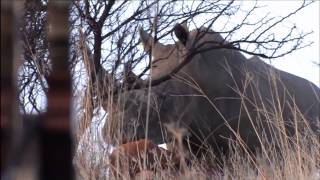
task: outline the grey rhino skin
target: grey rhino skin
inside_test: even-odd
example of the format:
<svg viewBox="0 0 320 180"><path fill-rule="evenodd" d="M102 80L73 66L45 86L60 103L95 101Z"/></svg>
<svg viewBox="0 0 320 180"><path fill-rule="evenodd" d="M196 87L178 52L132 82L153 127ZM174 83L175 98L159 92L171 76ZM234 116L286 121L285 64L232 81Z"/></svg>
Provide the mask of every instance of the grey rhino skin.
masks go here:
<svg viewBox="0 0 320 180"><path fill-rule="evenodd" d="M219 153L228 151L230 139L235 140L241 140L249 149L253 150L261 145L261 137L265 136L270 141L278 137L275 129L283 127L288 136L294 135L296 127L300 130L311 129L313 133L319 135L319 124L320 89L310 82L304 79L277 69L265 63L257 57L247 59L238 51L225 48L214 48L225 43L219 34L205 28L197 29L189 32L184 25L176 24L174 31L179 40L174 44L164 45L160 43L154 43L152 37L141 29L139 34L145 50L150 53L152 48L153 66L151 78L155 80L169 73L186 57L186 53L192 49L199 52L193 57L191 62L187 64L171 79L151 88L150 97L147 89L134 90L121 94L121 102L124 106L118 115L121 115L123 132L120 143L137 139L148 138L158 144L170 141L170 137L167 133L165 124L172 124L176 127L184 128L188 131L184 136L184 142L188 142L191 151L196 154L210 148ZM301 116L294 118L292 109L299 109ZM147 119L147 108L150 107L149 116ZM150 100L148 106L148 97ZM283 119L282 123L279 119Z"/></svg>

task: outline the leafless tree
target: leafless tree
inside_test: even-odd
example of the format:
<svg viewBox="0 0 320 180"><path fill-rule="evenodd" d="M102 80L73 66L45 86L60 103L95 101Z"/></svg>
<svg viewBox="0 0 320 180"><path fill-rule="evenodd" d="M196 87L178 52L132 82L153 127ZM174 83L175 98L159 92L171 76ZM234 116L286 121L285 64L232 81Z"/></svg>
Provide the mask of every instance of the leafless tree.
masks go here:
<svg viewBox="0 0 320 180"><path fill-rule="evenodd" d="M119 1L111 0L107 1L93 0L74 0L70 9L70 52L69 59L71 66L76 113L77 136L78 140L90 125L96 110L103 106L108 99L112 98L116 93L125 89L142 88L156 85L169 79L185 65L191 61L193 56L199 53L196 48L187 56L180 65L175 68L168 74L156 80L147 81L151 65L151 57L140 49L139 28L143 28L153 34L154 42L173 42L174 38L169 38L176 23L186 22L190 26L197 28L203 26L213 30L224 37L224 42L206 42L216 44L215 48L222 48L238 50L244 53L270 59L284 56L296 50L309 46L313 42L304 42L304 38L312 32L303 32L294 25L286 21L291 17L298 15L299 11L311 4L311 1L305 1L293 11L282 17L276 17L269 13L257 19L255 17L263 7L256 2L251 2L252 6L244 8L243 4L247 2L217 0L211 1L135 1L127 0ZM51 72L51 63L49 57L48 44L45 31L47 23L47 7L48 1L26 0L24 4L25 10L20 29L20 38L23 44L22 65L19 71L18 81L20 110L24 113L40 113L45 110L48 87L47 77ZM286 33L278 33L277 28L284 25L288 28ZM236 23L232 19L238 19Z"/></svg>
<svg viewBox="0 0 320 180"><path fill-rule="evenodd" d="M22 65L19 74L18 81L20 98L19 101L21 109L24 113L39 113L45 109L42 107L44 104L40 102L48 88L46 84L46 78L49 72L48 46L47 39L45 33L46 19L47 13L45 4L40 1L28 0L24 2L25 7L25 11L21 25L20 30L20 37L23 43L22 60Z"/></svg>
<svg viewBox="0 0 320 180"><path fill-rule="evenodd" d="M168 39L172 34L172 30L176 23L187 22L189 26L197 27L204 26L224 36L225 42L206 42L216 44L215 48L223 48L237 50L247 54L259 56L263 58L278 58L310 45L310 42L304 42L304 38L312 32L303 32L294 25L286 21L291 17L298 15L299 11L311 4L313 1L305 1L293 11L282 17L276 17L269 13L257 19L254 18L262 7L256 2L249 8L244 8L242 4L247 2L217 0L207 1L161 1L157 0L139 1L124 0L120 1L111 0L107 1L93 0L74 0L70 9L71 18L70 41L70 52L69 59L71 66L75 103L78 130L77 135L78 140L89 126L94 115L95 110L102 106L112 96L123 89L142 88L156 85L169 79L185 65L191 61L193 56L200 52L196 48L187 56L180 65L175 68L168 74L156 80L146 81L151 67L151 57L141 50L139 39L139 27L153 33L154 42L172 42L174 38ZM25 10L20 29L20 38L23 44L23 51L21 57L22 65L19 71L18 81L20 110L24 113L40 113L45 110L48 87L47 77L51 72L51 63L49 57L48 44L45 31L47 20L47 0L26 0L24 5ZM284 25L288 28L286 33L278 33L277 28ZM232 19L239 19L235 24Z"/></svg>
<svg viewBox="0 0 320 180"><path fill-rule="evenodd" d="M124 87L129 88L140 88L146 86L146 82L140 81L147 77L150 67L150 58L139 49L139 26L154 34L154 40L167 42L173 39L163 39L170 34L176 22L185 22L196 27L204 26L224 35L226 44L217 44L216 48L222 48L235 49L251 55L256 55L266 58L277 58L309 45L302 40L311 32L303 33L293 24L288 26L287 34L278 34L274 29L286 23L287 19L295 15L302 9L313 2L302 2L300 7L283 17L275 17L269 14L253 21L252 17L262 8L257 3L246 9L242 9L242 3L233 1L165 1L147 1L143 2L131 1L100 1L78 0L73 2L70 12L71 16L70 22L72 26L70 37L71 48L70 55L71 68L73 73L75 95L79 92L85 92L81 98L86 106L77 107L81 109L85 107L90 108L85 111L86 119L92 119L94 109L100 106L107 96ZM23 64L20 69L18 81L20 98L20 108L22 112L34 112L39 113L45 109L47 86L47 77L50 72L50 64L47 39L44 32L46 26L47 10L47 1L26 0L25 5L25 13L20 33L23 44L23 52L22 56ZM197 52L195 51L169 74L159 79L152 81L150 85L156 85L168 79L182 67L190 61ZM229 22L234 17L241 17L236 24ZM82 131L88 126L90 122L83 123ZM244 34L238 34L243 29L250 29ZM220 29L216 28L218 23L225 25ZM196 22L201 18L203 23ZM111 89L106 87L116 87ZM85 86L86 91L82 91Z"/></svg>
<svg viewBox="0 0 320 180"><path fill-rule="evenodd" d="M304 37L311 33L301 33L295 25L291 24L286 34L277 34L276 27L285 24L287 19L295 15L302 9L313 2L301 2L301 6L292 12L282 17L274 17L270 13L258 19L251 20L261 8L256 1L251 8L243 9L242 3L234 1L148 1L141 2L133 1L110 1L106 2L83 0L85 1L75 1L72 8L73 18L73 38L72 42L81 42L72 44L74 49L78 49L82 52L81 56L77 51L73 51L77 56L75 64L85 62L88 76L88 83L84 85L87 89L84 96L86 107L89 107L82 116L86 119L87 123L83 123L82 132L88 125L88 119L92 119L93 109L99 107L106 101L107 97L124 88L142 88L148 85L148 81L142 81L148 74L150 67L150 58L139 49L139 37L138 32L141 27L153 33L154 37L154 42L159 41L169 42L171 39L163 39L172 33L172 29L177 22L185 22L196 27L204 26L214 30L224 36L225 40L223 43L211 42L206 43L215 43L217 48L235 49L247 54L259 56L265 58L279 58L296 50L307 46L311 44L303 42ZM173 74L177 72L186 64L198 53L195 47L195 51L188 55L183 62L170 73L156 80L152 80L151 85L156 85L171 78ZM231 19L237 17L241 17L236 24L231 24ZM219 29L215 28L219 22L225 25ZM244 34L238 34L244 29L249 30ZM203 23L196 22L201 18ZM73 74L79 74L78 71Z"/></svg>

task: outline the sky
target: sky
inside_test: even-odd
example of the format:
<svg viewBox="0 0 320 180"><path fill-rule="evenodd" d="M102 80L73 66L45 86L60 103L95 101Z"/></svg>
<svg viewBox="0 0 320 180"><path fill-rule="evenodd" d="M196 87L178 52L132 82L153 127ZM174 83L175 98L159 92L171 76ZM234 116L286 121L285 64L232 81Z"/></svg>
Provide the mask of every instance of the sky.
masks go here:
<svg viewBox="0 0 320 180"><path fill-rule="evenodd" d="M298 28L302 29L305 32L313 31L314 33L310 35L306 39L306 41L313 41L314 43L310 46L292 53L286 56L272 61L272 64L279 69L283 70L296 75L304 78L314 83L320 88L320 77L319 70L320 66L315 64L320 62L320 55L319 48L320 50L319 41L320 39L319 34L320 24L319 20L320 12L319 14L320 5L320 1L316 1L308 7L302 10L297 15L293 16L290 20L296 24ZM301 1L264 1L262 2L270 7L265 8L275 15L279 15L284 14L288 12L292 9L299 6L301 3Z"/></svg>

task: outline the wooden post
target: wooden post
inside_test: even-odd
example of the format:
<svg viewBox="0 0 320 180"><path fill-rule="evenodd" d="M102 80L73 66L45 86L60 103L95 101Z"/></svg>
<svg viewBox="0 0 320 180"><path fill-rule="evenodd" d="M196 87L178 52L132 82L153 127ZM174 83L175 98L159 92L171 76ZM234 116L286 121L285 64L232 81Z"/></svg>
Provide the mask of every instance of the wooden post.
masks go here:
<svg viewBox="0 0 320 180"><path fill-rule="evenodd" d="M69 53L68 49L69 33L69 23L68 19L69 15L69 0L64 0L60 1L50 0L48 7L48 28L49 51L52 64L52 71L48 79L49 90L48 93L48 107L46 117L42 124L41 133L41 170L40 178L48 180L52 179L67 180L73 179L72 154L72 146L71 125L70 116L71 94L71 80L69 68L68 57Z"/></svg>

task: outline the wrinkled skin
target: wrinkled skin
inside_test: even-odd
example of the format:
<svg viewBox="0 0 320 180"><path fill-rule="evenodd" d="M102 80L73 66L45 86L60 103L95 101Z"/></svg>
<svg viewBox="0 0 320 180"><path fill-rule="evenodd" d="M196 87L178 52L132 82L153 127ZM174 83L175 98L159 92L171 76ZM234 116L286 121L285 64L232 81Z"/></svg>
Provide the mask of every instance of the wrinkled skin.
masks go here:
<svg viewBox="0 0 320 180"><path fill-rule="evenodd" d="M177 127L185 128L187 132L183 138L191 144L190 149L194 154L202 151L205 144L217 152L228 152L228 138L235 139L235 134L239 135L250 150L260 146L258 136L264 135L272 141L272 124L278 124L274 122L268 123L267 119L275 120L275 109L281 107L280 117L283 118L288 135L293 135L295 130L293 117L291 109L295 105L300 111L313 131L319 134L319 105L320 91L318 87L306 80L274 68L255 57L248 60L238 51L227 49L212 49L198 54L171 79L151 88L149 121L146 124L148 99L147 90L135 90L128 92L120 98L126 104L120 113L123 121L123 135L121 143L137 139L148 138L158 144L170 141L170 137L165 131L165 124L172 123ZM174 30L180 41L175 44L167 45L156 43L153 47L152 37L142 30L140 34L143 45L147 53L152 47L153 66L151 78L156 79L166 74L183 61L187 52L191 49L201 50L218 45L213 43L206 43L200 47L196 46L208 41L223 42L223 38L218 34L203 28L189 32L185 27L178 24ZM301 117L297 123L299 128L306 127ZM206 33L200 40L196 41L198 33ZM145 128L148 123L148 133L146 138ZM260 111L264 108L269 114ZM138 124L135 128L132 124ZM252 127L258 127L257 131Z"/></svg>

